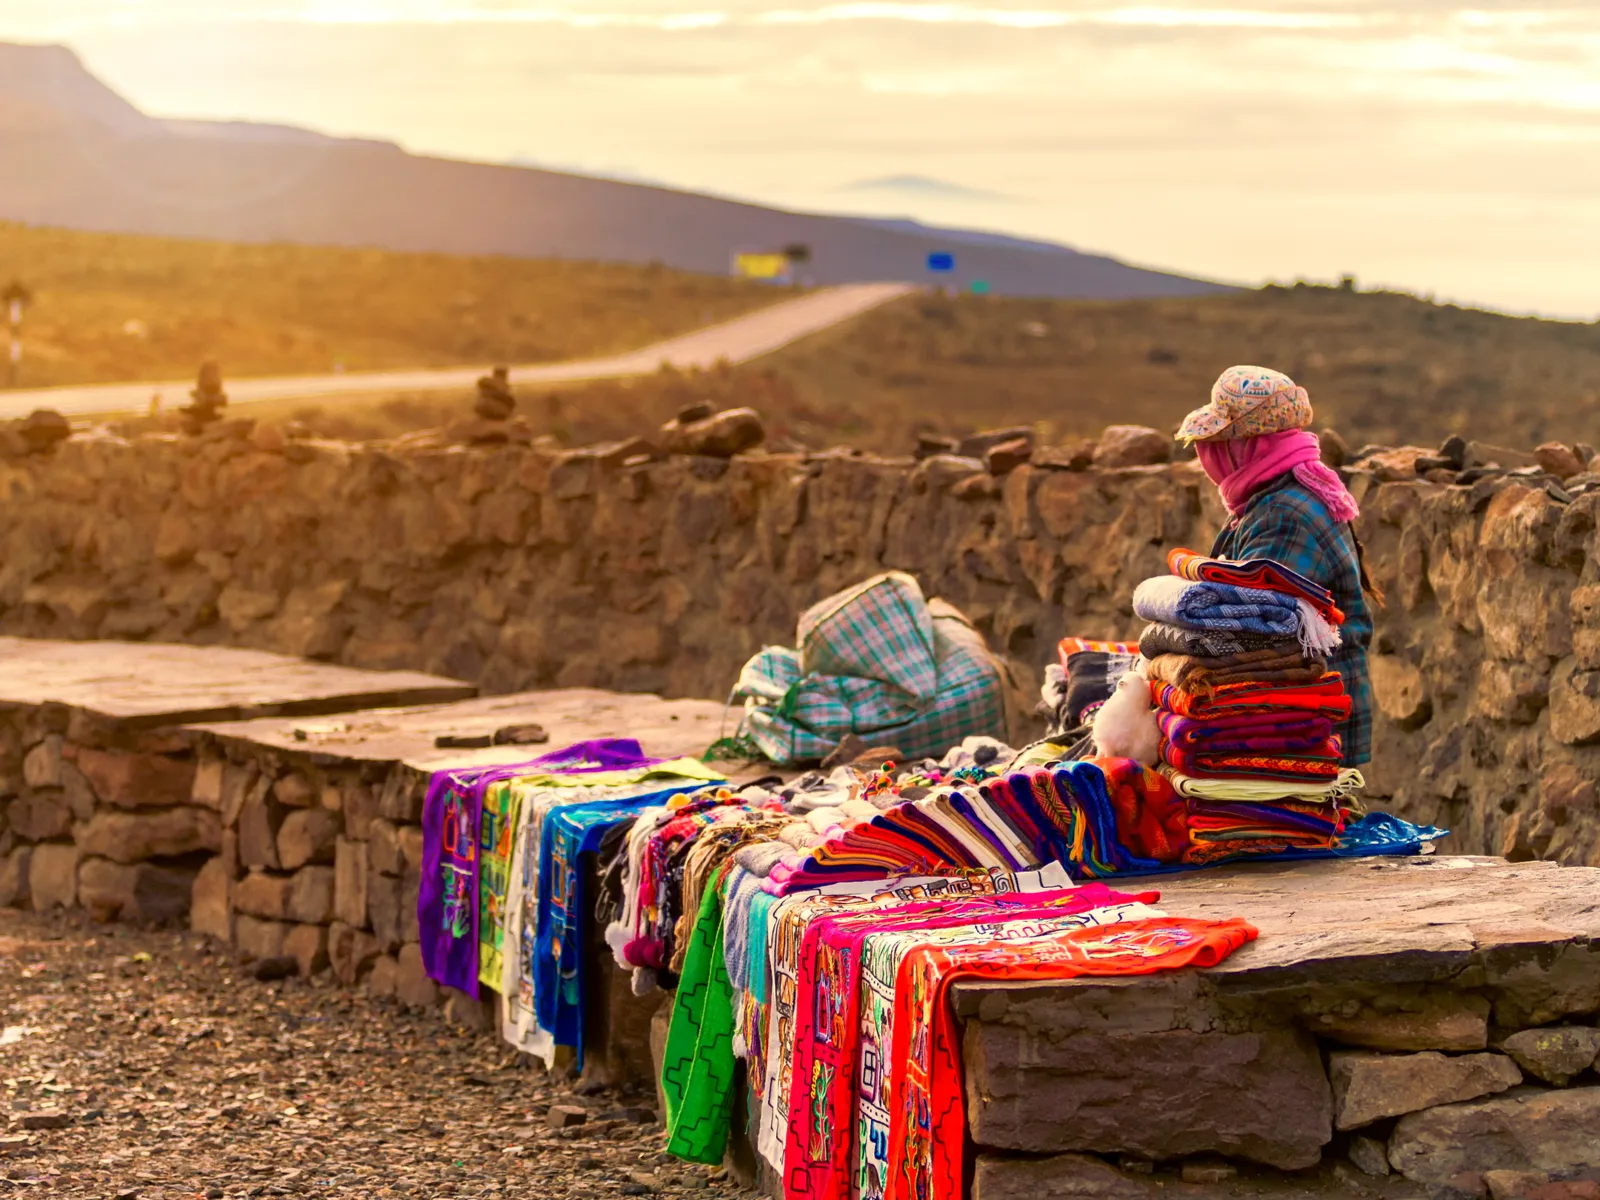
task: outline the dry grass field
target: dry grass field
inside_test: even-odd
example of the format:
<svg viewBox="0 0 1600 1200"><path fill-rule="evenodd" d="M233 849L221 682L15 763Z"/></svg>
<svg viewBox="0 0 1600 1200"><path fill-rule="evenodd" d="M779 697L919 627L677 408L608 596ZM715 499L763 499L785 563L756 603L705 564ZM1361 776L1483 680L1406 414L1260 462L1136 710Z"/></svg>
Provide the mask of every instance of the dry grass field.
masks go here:
<svg viewBox="0 0 1600 1200"><path fill-rule="evenodd" d="M627 350L754 310L787 294L763 285L660 268L570 261L436 255L290 245L249 245L90 233L0 223L0 287L17 278L35 293L26 318L22 386L192 378L203 359L218 360L229 377L385 368L552 361Z"/></svg>
<svg viewBox="0 0 1600 1200"><path fill-rule="evenodd" d="M1452 431L1522 447L1552 438L1591 442L1600 432L1600 327L1520 318L1433 304L1403 295L1306 287L1245 292L1200 298L1108 303L1006 299L914 297L801 343L763 362L793 384L798 402L788 415L794 436L904 451L918 428L953 434L1010 424L1032 424L1055 440L1093 434L1112 421L1174 428L1186 411L1203 403L1217 374L1234 363L1255 363L1283 369L1309 390L1321 425L1333 425L1352 442L1435 444Z"/></svg>
<svg viewBox="0 0 1600 1200"><path fill-rule="evenodd" d="M1093 434L1109 422L1135 422L1171 429L1227 364L1252 361L1285 370L1310 389L1320 425L1336 426L1351 442L1434 444L1452 431L1519 446L1551 439L1600 443L1600 327L1439 306L1410 296L1299 286L1190 298L1110 302L914 295L795 344L751 366L691 376L674 374L526 392L520 409L536 429L572 444L650 432L686 403L749 404L765 414L772 437L808 447L842 444L904 454L922 431L954 434L1027 423L1053 442ZM627 350L753 309L787 294L764 286L652 267L488 257L471 258L287 245L239 245L0 226L0 284L19 276L36 291L26 326L24 385L191 377L202 359L220 360L226 377L370 368L549 361ZM327 435L376 439L449 422L469 412L468 396L432 395L256 407L257 417L301 420Z"/></svg>
<svg viewBox="0 0 1600 1200"><path fill-rule="evenodd" d="M1406 296L1303 288L1274 289L1195 299L1108 303L913 296L796 344L751 366L693 376L670 374L525 393L520 409L537 430L575 444L650 432L686 403L701 399L754 406L766 416L771 434L813 448L843 443L885 453L908 453L919 430L956 435L1011 424L1033 424L1047 441L1092 435L1109 422L1132 422L1173 429L1185 411L1202 403L1215 376L1230 363L1255 362L1284 369L1310 389L1320 426L1333 425L1351 442L1434 444L1455 431L1502 444L1531 446L1547 439L1600 442L1600 327L1511 317L1432 304ZM293 405L270 415L297 417L327 435L377 438L451 421L469 411L466 397L434 396L367 401L320 409Z"/></svg>

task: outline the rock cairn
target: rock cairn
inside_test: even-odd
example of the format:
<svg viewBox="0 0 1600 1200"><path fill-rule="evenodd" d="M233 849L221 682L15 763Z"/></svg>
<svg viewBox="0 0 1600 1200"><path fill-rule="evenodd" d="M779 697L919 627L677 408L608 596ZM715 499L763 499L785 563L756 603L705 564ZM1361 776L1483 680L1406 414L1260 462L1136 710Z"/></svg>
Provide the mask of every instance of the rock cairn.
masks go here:
<svg viewBox="0 0 1600 1200"><path fill-rule="evenodd" d="M196 387L191 390L191 403L180 410L183 432L191 436L197 436L210 424L220 419L222 408L226 407L228 399L223 387L220 365L208 360L200 367Z"/></svg>
<svg viewBox="0 0 1600 1200"><path fill-rule="evenodd" d="M510 385L508 366L496 365L490 375L479 378L476 384L477 394L473 409L479 418L492 421L504 421L510 419L518 403Z"/></svg>

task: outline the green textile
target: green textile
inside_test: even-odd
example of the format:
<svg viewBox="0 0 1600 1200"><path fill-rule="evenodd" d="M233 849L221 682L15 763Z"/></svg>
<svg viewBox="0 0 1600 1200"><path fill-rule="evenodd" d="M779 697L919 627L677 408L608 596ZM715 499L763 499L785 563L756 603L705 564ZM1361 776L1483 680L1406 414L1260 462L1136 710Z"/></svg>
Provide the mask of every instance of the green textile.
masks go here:
<svg viewBox="0 0 1600 1200"><path fill-rule="evenodd" d="M721 1164L729 1138L736 1062L732 1044L734 1029L733 994L723 955L723 896L726 874L724 870L704 892L676 992L662 1063L662 1088L666 1105L667 1152L694 1163Z"/></svg>
<svg viewBox="0 0 1600 1200"><path fill-rule="evenodd" d="M738 733L756 744L767 758L781 765L824 759L850 733L891 744L911 758L939 756L970 735L1006 735L1004 686L999 665L965 617L946 603L925 600L915 578L891 571L811 606L798 621L798 649L767 647L745 664L731 699L745 702L746 713Z"/></svg>

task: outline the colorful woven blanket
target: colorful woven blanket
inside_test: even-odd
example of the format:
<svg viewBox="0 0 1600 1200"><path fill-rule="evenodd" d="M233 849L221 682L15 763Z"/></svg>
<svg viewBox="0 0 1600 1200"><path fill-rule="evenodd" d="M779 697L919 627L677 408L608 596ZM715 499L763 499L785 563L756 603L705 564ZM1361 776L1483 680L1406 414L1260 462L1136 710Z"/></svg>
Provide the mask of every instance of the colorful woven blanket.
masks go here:
<svg viewBox="0 0 1600 1200"><path fill-rule="evenodd" d="M1281 855L1290 851L1331 853L1337 836L1344 826L1344 814L1338 802L1316 804L1286 801L1270 804L1242 804L1189 801L1191 843L1182 860L1188 865L1205 866L1242 858Z"/></svg>
<svg viewBox="0 0 1600 1200"><path fill-rule="evenodd" d="M1338 629L1306 601L1276 592L1221 583L1195 582L1168 574L1143 581L1133 593L1134 614L1147 621L1167 623L1205 632L1222 631L1282 637L1294 636L1307 653L1329 654L1341 644Z"/></svg>
<svg viewBox="0 0 1600 1200"><path fill-rule="evenodd" d="M1335 779L1340 771L1341 752L1337 737L1331 737L1308 753L1288 754L1253 751L1218 752L1197 751L1175 745L1164 739L1160 748L1161 761L1175 770L1195 778L1243 778L1281 780L1291 784L1306 781L1327 781Z"/></svg>
<svg viewBox="0 0 1600 1200"><path fill-rule="evenodd" d="M1195 693L1206 694L1218 686L1237 682L1308 683L1317 682L1327 671L1327 661L1321 657L1306 658L1297 645L1291 651L1264 650L1229 656L1224 661L1192 655L1161 654L1145 663L1144 672L1153 682L1164 682Z"/></svg>
<svg viewBox="0 0 1600 1200"><path fill-rule="evenodd" d="M1297 635L1264 635L1222 630L1194 630L1163 622L1153 622L1142 631L1139 643L1140 653L1149 660L1165 654L1173 654L1206 657L1221 660L1256 651L1269 650L1279 653L1305 654Z"/></svg>
<svg viewBox="0 0 1600 1200"><path fill-rule="evenodd" d="M1168 778L1178 795L1184 798L1225 802L1251 802L1274 803L1285 800L1320 802L1344 797L1365 786L1360 771L1344 768L1334 780L1324 783L1306 783L1290 785L1275 781L1258 781L1246 779L1213 780L1196 778L1163 766L1157 769Z"/></svg>
<svg viewBox="0 0 1600 1200"><path fill-rule="evenodd" d="M1214 754L1244 752L1297 754L1317 749L1332 735L1335 725L1333 719L1300 710L1240 711L1225 710L1216 716L1197 718L1169 712L1158 712L1158 724L1164 739L1177 747Z"/></svg>
<svg viewBox="0 0 1600 1200"><path fill-rule="evenodd" d="M1300 711L1343 721L1350 713L1351 700L1338 673L1329 672L1317 683L1288 685L1241 683L1218 686L1210 695L1197 695L1167 684L1151 684L1154 703L1160 710L1185 716L1202 717L1241 711Z"/></svg>
<svg viewBox="0 0 1600 1200"><path fill-rule="evenodd" d="M849 1200L855 1128L854 1102L861 1050L861 948L868 936L903 931L957 930L967 935L997 936L1002 926L1026 922L1036 927L1027 933L1066 931L1087 924L1082 914L1112 905L1155 903L1159 893L1122 894L1095 883L1079 889L938 902L913 903L862 913L820 917L808 926L802 940L787 1144L785 1151L784 1193L787 1200ZM882 1068L882 1060L875 1057L874 1070Z"/></svg>
<svg viewBox="0 0 1600 1200"><path fill-rule="evenodd" d="M801 948L804 931L811 921L825 915L884 908L908 902L1044 890L1066 886L1070 879L1058 865L1036 871L1012 872L997 870L835 885L819 891L782 898L767 912L767 931L762 939L751 938L752 970L766 972L764 1027L760 1033L762 1074L750 1081L757 1103L755 1147L775 1170L782 1171L787 1132Z"/></svg>
<svg viewBox="0 0 1600 1200"><path fill-rule="evenodd" d="M1269 590L1305 600L1334 625L1343 624L1344 615L1335 605L1333 595L1328 589L1281 563L1268 559L1256 559L1238 562L1212 558L1184 549L1172 549L1167 556L1171 574L1190 580L1226 584L1237 587Z"/></svg>
<svg viewBox="0 0 1600 1200"><path fill-rule="evenodd" d="M1189 844L1187 806L1176 794L1169 781L1159 772L1130 759L1095 758L1088 761L1103 772L1109 798L1115 813L1118 839L1133 855L1164 864L1178 863Z"/></svg>
<svg viewBox="0 0 1600 1200"><path fill-rule="evenodd" d="M1256 936L1258 930L1241 919L1214 922L1163 917L1048 935L1019 942L996 941L916 948L900 965L896 983L896 1017L891 1061L901 1073L894 1087L885 1200L934 1200L961 1195L964 1181L965 1114L961 1086L960 1031L946 999L950 985L959 978L1058 979L1090 975L1141 975L1190 966L1213 967Z"/></svg>

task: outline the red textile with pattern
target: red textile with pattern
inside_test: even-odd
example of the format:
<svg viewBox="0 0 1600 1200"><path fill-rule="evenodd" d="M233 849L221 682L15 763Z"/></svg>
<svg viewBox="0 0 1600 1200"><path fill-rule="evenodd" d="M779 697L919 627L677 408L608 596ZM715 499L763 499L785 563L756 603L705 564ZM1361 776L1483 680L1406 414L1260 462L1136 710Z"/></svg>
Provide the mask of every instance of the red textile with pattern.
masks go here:
<svg viewBox="0 0 1600 1200"><path fill-rule="evenodd" d="M1114 655L1136 655L1140 652L1138 642L1099 641L1072 637L1061 638L1058 644L1058 660L1063 670L1067 670L1067 660L1073 654L1084 652L1093 652Z"/></svg>
<svg viewBox="0 0 1600 1200"><path fill-rule="evenodd" d="M958 1200L963 1191L965 1120L961 1076L961 1033L946 998L950 984L959 978L1038 979L1142 975L1190 966L1213 967L1258 935L1257 929L1239 918L1216 922L1166 916L1071 931L1025 942L980 942L951 946L926 946L912 950L901 964L896 981L893 1061L902 1072L894 1084L888 1160L892 1165L883 1200Z"/></svg>
<svg viewBox="0 0 1600 1200"><path fill-rule="evenodd" d="M1161 710L1192 717L1210 717L1238 711L1278 711L1295 710L1342 720L1350 714L1351 700L1338 673L1329 672L1317 684L1287 684L1237 683L1217 685L1208 696L1191 693L1168 684L1151 683L1153 703Z"/></svg>
<svg viewBox="0 0 1600 1200"><path fill-rule="evenodd" d="M1187 804L1176 793L1166 776L1131 759L1098 757L1088 760L1101 769L1116 817L1118 839L1132 855L1168 864L1180 862L1190 843Z"/></svg>

